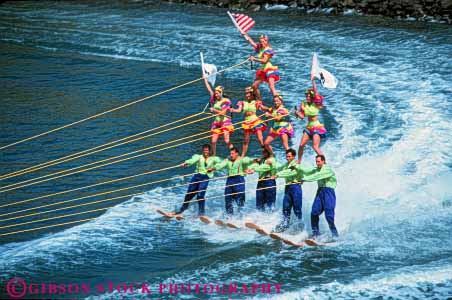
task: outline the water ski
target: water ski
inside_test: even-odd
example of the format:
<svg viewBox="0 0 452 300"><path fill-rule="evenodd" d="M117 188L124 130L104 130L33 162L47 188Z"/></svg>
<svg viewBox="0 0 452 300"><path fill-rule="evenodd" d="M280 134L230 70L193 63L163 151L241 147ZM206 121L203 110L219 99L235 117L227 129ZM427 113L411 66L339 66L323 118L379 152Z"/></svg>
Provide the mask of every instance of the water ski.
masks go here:
<svg viewBox="0 0 452 300"><path fill-rule="evenodd" d="M241 227L237 225L230 222L227 222L226 225L227 227L235 229L239 229Z"/></svg>
<svg viewBox="0 0 452 300"><path fill-rule="evenodd" d="M212 220L206 216L201 216L199 217L200 221L201 221L206 224L208 224L212 223Z"/></svg>
<svg viewBox="0 0 452 300"><path fill-rule="evenodd" d="M254 230L259 233L259 234L268 236L270 233L267 231L261 228L258 228Z"/></svg>
<svg viewBox="0 0 452 300"><path fill-rule="evenodd" d="M247 228L252 229L260 229L262 228L254 223L250 222L246 222L245 225Z"/></svg>
<svg viewBox="0 0 452 300"><path fill-rule="evenodd" d="M303 242L299 243L286 239L283 239L283 242L288 245L298 247L303 247L304 245L304 243Z"/></svg>
<svg viewBox="0 0 452 300"><path fill-rule="evenodd" d="M270 233L269 235L272 239L279 240L284 240L284 238L278 234L276 233Z"/></svg>
<svg viewBox="0 0 452 300"><path fill-rule="evenodd" d="M313 239L307 239L303 242L306 244L310 246L334 246L338 244L338 242L337 241L323 242L317 241Z"/></svg>
<svg viewBox="0 0 452 300"><path fill-rule="evenodd" d="M164 211L160 209L155 210L160 214L168 218L173 218L174 216L174 214L169 212Z"/></svg>
<svg viewBox="0 0 452 300"><path fill-rule="evenodd" d="M216 219L214 223L219 226L222 227L226 227L226 223L223 221L218 219L217 221Z"/></svg>

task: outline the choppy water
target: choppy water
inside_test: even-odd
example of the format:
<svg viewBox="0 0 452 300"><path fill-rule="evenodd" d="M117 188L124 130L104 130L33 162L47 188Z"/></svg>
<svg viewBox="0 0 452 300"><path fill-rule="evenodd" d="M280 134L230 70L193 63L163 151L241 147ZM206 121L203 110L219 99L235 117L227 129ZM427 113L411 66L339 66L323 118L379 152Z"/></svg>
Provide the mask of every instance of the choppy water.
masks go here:
<svg viewBox="0 0 452 300"><path fill-rule="evenodd" d="M341 84L337 90L323 92L328 104L321 116L330 133L323 149L338 178L337 224L343 240L336 247L295 249L258 236L251 231L222 230L195 222L162 221L154 208L173 209L181 200L185 187L168 190L163 188L186 182L177 175L190 173L192 169L180 169L40 201L44 204L97 192L174 176L175 180L129 192L147 191L139 196L91 206L87 210L115 205L104 213L95 213L0 230L4 232L94 217L94 221L71 227L42 230L0 238L0 277L2 298L7 298L3 284L15 276L30 282L144 282L155 288L160 283L251 283L276 282L282 284L282 292L274 299L446 299L452 297L452 243L450 231L452 224L452 159L451 92L452 30L448 25L399 22L370 17L336 17L301 15L285 11L256 13L254 34L267 33L276 52L275 60L284 73L278 87L285 94L289 107L297 104L308 83L311 53L317 51L322 65L339 78ZM13 2L0 5L0 50L1 146L200 77L198 53L203 51L207 61L224 68L241 61L252 52L232 26L223 11L189 6L114 3L98 1L82 2ZM1 151L0 163L4 174L157 126L200 111L208 100L200 82L75 127ZM180 162L198 150L203 140L141 158L1 194L2 204L172 165ZM209 122L205 121L142 141L41 171L42 175L206 130ZM254 76L247 64L218 78L236 101ZM208 203L208 215L221 216L223 179L211 183L206 197L217 197ZM247 196L248 218L263 220L269 227L278 221L279 212L270 217L253 213L253 189L256 177L248 177ZM119 293L90 294L93 299L138 299L146 296ZM304 185L304 216L308 216L316 186ZM32 178L35 173L3 181L8 184ZM292 145L297 146L303 124L299 121ZM0 213L16 211L19 206L0 208ZM232 140L240 145L240 135L237 131ZM313 151L307 150L306 159L313 161ZM84 208L75 208L64 213L82 212ZM259 153L254 142L250 155ZM28 208L38 204L31 202L19 207ZM1 222L1 226L23 220ZM209 295L205 298L223 298L218 295ZM241 299L250 298L245 295L233 295ZM282 150L278 147L278 157L283 158ZM158 298L172 298L166 294Z"/></svg>

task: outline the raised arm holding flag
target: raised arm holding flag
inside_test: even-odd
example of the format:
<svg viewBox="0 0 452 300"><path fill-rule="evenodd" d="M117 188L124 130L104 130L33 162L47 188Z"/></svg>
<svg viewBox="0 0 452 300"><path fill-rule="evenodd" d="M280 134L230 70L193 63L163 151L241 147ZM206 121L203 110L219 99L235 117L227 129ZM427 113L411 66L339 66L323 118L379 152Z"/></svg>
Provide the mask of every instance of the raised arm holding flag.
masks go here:
<svg viewBox="0 0 452 300"><path fill-rule="evenodd" d="M298 151L298 163L301 162L305 146L311 138L313 142L312 146L317 155L324 155L320 148L320 139L325 137L327 132L324 125L317 119L320 111L324 105L324 99L318 92L315 80L319 79L323 86L329 88L336 88L337 84L337 79L330 73L324 69L320 68L316 53L314 53L312 61L311 75L312 87L305 90L306 101L301 102L300 109L295 111L296 116L302 119L306 116L308 117L308 123L303 132Z"/></svg>
<svg viewBox="0 0 452 300"><path fill-rule="evenodd" d="M216 147L218 138L222 135L228 148L234 147L233 146L230 141L230 136L234 131L234 126L233 126L230 114L230 110L232 106L231 100L224 94L224 87L218 85L212 90L211 84L214 86L216 74L216 66L209 64L205 64L201 53L201 60L203 75L205 86L210 96L210 103L211 105L210 112L217 114L211 126L211 131L212 135L211 142L213 156L216 156Z"/></svg>
<svg viewBox="0 0 452 300"><path fill-rule="evenodd" d="M250 61L254 61L263 65L256 71L256 77L252 86L256 93L257 98L261 101L259 87L262 82L267 82L273 96L278 95L274 83L280 80L280 73L278 67L273 65L270 61L275 53L270 45L268 36L264 34L260 35L258 44L254 42L254 41L247 33L255 24L254 20L247 16L242 14L231 14L229 11L228 14L236 27L253 48L257 55L257 57L253 56L250 57Z"/></svg>

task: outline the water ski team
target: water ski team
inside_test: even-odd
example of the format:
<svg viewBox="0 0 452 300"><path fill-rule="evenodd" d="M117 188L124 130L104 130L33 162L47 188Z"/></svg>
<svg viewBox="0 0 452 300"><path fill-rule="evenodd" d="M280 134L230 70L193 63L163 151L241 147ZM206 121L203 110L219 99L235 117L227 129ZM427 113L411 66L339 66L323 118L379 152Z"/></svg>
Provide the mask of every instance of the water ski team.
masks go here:
<svg viewBox="0 0 452 300"><path fill-rule="evenodd" d="M305 93L306 99L301 104L299 109L295 108L295 116L301 119L307 117L308 123L304 130L299 146L297 159L295 150L289 148L289 140L294 134L294 128L289 119L289 111L284 105L283 97L276 90L275 83L280 80L280 74L277 66L272 65L271 60L275 53L270 45L268 36L262 34L257 45L247 33L240 32L254 49L258 56L251 56L248 60L260 63L261 67L256 72L256 78L252 85L245 88L245 100L237 102L237 108L233 108L231 100L227 97L222 86L212 87L204 76L205 85L211 97L211 112L216 114L211 129L211 144L202 145L202 154L196 154L190 159L184 162L181 166L196 165L196 173L191 179L183 204L177 212L171 215L180 217L196 195L200 216L205 216L205 195L210 179L214 176L214 172L226 168L228 174L224 193L226 216L234 215L234 202L239 211L245 204L245 175L257 172L259 178L256 190L256 209L260 211L272 211L276 200L276 178L284 178L286 182L282 210L283 215L282 220L273 230L273 232L282 232L289 228L291 212L293 209L299 230L303 230L302 215L302 182L317 182L318 186L311 212L312 238L320 236L319 217L324 211L333 238L339 237L334 222L336 199L335 193L336 183L335 174L330 166L326 164L326 160L320 148L320 140L326 135L326 128L318 121L318 115L324 104L323 98L318 92L313 74L311 75L312 87L307 89ZM241 154L232 144L229 137L234 131L230 113L244 113L244 120L241 126L244 132L244 140ZM311 140L316 156L316 167L308 167L301 163L305 145ZM246 156L252 134L256 136L262 148L262 157L253 159ZM279 137L286 152L286 163L282 164L275 159L271 143ZM260 96L259 85L266 81L273 96L273 107L265 106ZM230 157L223 160L216 156L217 141L223 135L224 142L230 151ZM257 114L259 110L273 122L269 135L263 140L267 125Z"/></svg>

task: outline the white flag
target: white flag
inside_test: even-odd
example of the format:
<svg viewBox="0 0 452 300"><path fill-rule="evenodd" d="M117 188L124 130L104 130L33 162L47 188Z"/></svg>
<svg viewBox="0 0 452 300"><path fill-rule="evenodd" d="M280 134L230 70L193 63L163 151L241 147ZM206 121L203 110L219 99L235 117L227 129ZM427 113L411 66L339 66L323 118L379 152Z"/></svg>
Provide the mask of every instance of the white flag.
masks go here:
<svg viewBox="0 0 452 300"><path fill-rule="evenodd" d="M215 65L211 64L203 64L203 73L209 77L207 78L211 85L214 86L215 84L216 78L217 68Z"/></svg>
<svg viewBox="0 0 452 300"><path fill-rule="evenodd" d="M206 76L210 84L213 86L215 85L217 69L215 65L211 64L205 64L202 52L200 52L200 56L202 69L202 74Z"/></svg>
<svg viewBox="0 0 452 300"><path fill-rule="evenodd" d="M336 77L326 70L320 67L316 53L314 53L312 63L311 73L315 78L319 79L323 87L333 89L337 87L338 82L339 81L335 78Z"/></svg>

